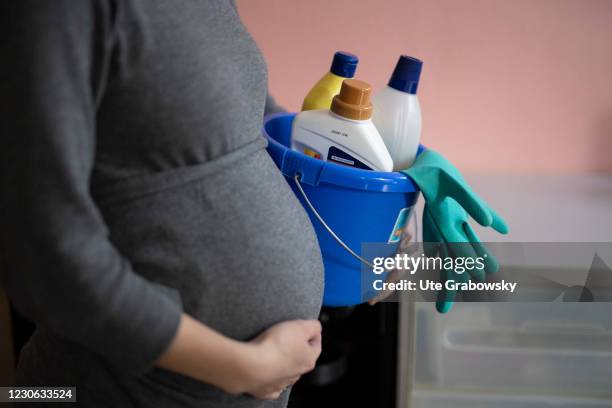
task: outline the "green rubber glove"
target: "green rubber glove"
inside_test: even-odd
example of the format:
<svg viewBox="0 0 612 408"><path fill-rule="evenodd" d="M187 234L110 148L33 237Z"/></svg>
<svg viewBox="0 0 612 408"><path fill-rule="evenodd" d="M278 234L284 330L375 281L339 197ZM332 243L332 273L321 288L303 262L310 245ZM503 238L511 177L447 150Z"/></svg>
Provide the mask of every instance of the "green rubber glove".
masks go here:
<svg viewBox="0 0 612 408"><path fill-rule="evenodd" d="M425 206L423 214L423 238L426 256L434 256L439 252L441 257L484 257L485 270L475 269L469 272L459 273L452 270L443 270L441 278L443 282L450 279L460 282L465 282L469 279L484 280L485 272L492 273L498 270L498 264L494 257L488 253L469 224L469 215L485 227L490 227L503 234L508 233L508 227L503 219L472 191L457 169L439 153L429 149L421 153L410 168L403 171L418 185L425 199ZM444 290L439 293L436 308L441 313L447 313L451 308L455 293ZM471 245L447 245L450 243L468 243Z"/></svg>

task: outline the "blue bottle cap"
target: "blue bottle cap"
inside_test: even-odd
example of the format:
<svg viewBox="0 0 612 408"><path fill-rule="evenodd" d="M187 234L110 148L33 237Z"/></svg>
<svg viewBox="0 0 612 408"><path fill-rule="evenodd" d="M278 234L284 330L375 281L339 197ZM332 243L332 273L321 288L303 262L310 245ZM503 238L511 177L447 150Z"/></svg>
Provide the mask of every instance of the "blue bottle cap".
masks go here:
<svg viewBox="0 0 612 408"><path fill-rule="evenodd" d="M389 81L388 86L400 91L412 94L416 94L418 86L423 63L422 61L416 58L404 55L401 55L399 59L392 75Z"/></svg>
<svg viewBox="0 0 612 408"><path fill-rule="evenodd" d="M330 72L336 75L346 78L353 78L356 70L357 65L359 60L357 56L347 52L339 51L334 54L333 62L330 69Z"/></svg>

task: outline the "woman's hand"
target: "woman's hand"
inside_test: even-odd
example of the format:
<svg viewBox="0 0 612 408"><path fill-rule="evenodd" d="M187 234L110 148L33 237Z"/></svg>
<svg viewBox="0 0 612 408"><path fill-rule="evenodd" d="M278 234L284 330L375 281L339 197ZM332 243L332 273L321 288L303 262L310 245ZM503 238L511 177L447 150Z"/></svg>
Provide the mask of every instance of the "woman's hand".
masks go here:
<svg viewBox="0 0 612 408"><path fill-rule="evenodd" d="M249 342L240 342L224 336L187 315L183 314L177 334L167 350L163 353L158 362L159 366L216 386L229 393L236 394L247 393L262 399L277 399L283 390L297 381L301 375L313 369L321 350L321 324L316 320L296 320L279 323L269 328Z"/></svg>
<svg viewBox="0 0 612 408"><path fill-rule="evenodd" d="M249 343L253 348L252 368L255 381L249 386L246 392L258 398L265 399L275 399L279 397L283 390L292 385L305 373L312 370L321 351L321 324L316 320L296 320L279 323L269 328Z"/></svg>

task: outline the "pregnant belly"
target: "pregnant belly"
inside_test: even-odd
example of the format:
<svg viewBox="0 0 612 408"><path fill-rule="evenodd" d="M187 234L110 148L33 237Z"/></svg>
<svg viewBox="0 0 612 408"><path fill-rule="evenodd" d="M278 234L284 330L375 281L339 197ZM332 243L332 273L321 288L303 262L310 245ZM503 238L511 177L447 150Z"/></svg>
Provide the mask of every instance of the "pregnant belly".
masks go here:
<svg viewBox="0 0 612 408"><path fill-rule="evenodd" d="M296 318L317 318L322 298L322 265L316 237L306 214L263 148L259 143L212 162L191 168L183 168L137 179L130 179L106 188L99 200L103 215L109 227L111 239L136 272L157 283L178 290L185 312L230 337L243 340L250 338L274 323Z"/></svg>

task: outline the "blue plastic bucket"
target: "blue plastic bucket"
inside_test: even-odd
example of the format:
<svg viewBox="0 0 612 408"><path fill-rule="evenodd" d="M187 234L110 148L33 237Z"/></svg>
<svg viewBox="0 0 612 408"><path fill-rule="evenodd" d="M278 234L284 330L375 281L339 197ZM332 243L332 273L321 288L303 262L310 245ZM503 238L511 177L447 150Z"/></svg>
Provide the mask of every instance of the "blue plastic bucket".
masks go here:
<svg viewBox="0 0 612 408"><path fill-rule="evenodd" d="M344 248L338 242L324 226L309 206L307 200L324 221L346 245L359 255L362 243L383 242L393 243L393 238L402 222L407 219L418 197L419 190L412 180L402 173L363 170L316 159L290 149L291 128L295 113L278 113L265 117L262 135L268 140L268 152L307 211L316 232L322 255L325 272L325 284L323 304L327 306L349 306L364 302L361 277L361 262Z"/></svg>

